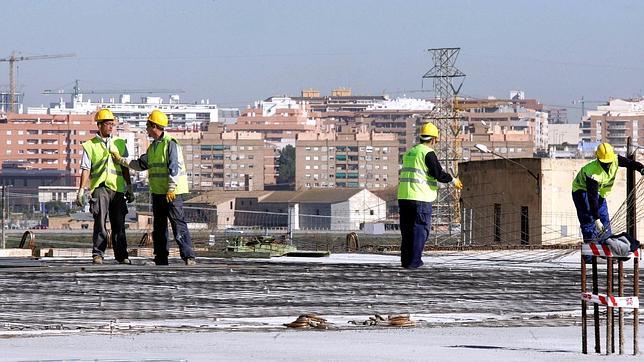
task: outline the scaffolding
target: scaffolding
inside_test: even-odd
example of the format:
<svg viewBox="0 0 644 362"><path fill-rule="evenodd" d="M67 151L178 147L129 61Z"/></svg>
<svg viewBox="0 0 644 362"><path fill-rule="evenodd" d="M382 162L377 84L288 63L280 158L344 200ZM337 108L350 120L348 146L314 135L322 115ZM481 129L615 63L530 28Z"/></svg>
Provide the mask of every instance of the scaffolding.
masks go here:
<svg viewBox="0 0 644 362"><path fill-rule="evenodd" d="M462 86L465 75L454 65L461 48L433 48L428 50L432 58L433 66L422 78L432 80L436 106L433 111L422 116L418 123L431 122L436 125L440 133L439 139L435 149L439 161L445 170L454 176L458 176L458 163L462 158L461 141L461 124L456 104L457 96ZM441 230L453 234L460 235L460 230L455 230L454 226L460 223L460 192L452 187L440 189L438 197L433 206L433 212L432 225L436 231Z"/></svg>

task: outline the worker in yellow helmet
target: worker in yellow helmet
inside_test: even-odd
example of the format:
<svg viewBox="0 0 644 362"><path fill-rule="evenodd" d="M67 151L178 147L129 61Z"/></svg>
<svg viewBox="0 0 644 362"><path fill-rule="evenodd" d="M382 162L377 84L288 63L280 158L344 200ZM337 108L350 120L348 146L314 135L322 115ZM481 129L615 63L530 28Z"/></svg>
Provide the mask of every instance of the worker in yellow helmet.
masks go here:
<svg viewBox="0 0 644 362"><path fill-rule="evenodd" d="M83 152L80 167L81 171L80 184L77 194L76 204L81 207L85 206L87 187L90 194L89 207L94 219L93 232L93 264L102 264L107 244L108 233L106 227L106 223L109 216L111 232L111 240L115 258L120 264L131 264L128 256L125 229L125 217L127 213L127 207L126 202L132 202L134 197L128 168L114 163L110 154L112 149L122 157L127 157L128 153L125 140L111 135L116 121L112 112L108 109L102 109L95 113L94 118L98 128L98 133L91 139L82 144Z"/></svg>
<svg viewBox="0 0 644 362"><path fill-rule="evenodd" d="M184 195L189 193L185 163L183 157L181 147L176 139L167 134L164 130L168 125L168 116L159 110L153 110L147 118L146 129L149 137L153 139L145 154L135 160L128 161L117 152L112 153L114 160L120 164L138 171L148 170L149 185L152 196L153 221L153 237L155 260L155 265L168 265L169 248L167 230L169 218L175 240L179 246L180 254L186 265L196 265L192 241L185 219L183 209Z"/></svg>
<svg viewBox="0 0 644 362"><path fill-rule="evenodd" d="M464 186L460 180L443 171L433 148L439 137L439 131L433 123L424 123L420 129L419 138L420 142L404 154L402 166L399 177L399 185L397 195L399 207L401 238L401 266L408 269L414 269L423 265L422 255L430 230L432 211L432 202L437 198L438 182L445 183L451 183L458 191Z"/></svg>
<svg viewBox="0 0 644 362"><path fill-rule="evenodd" d="M596 147L595 159L583 166L574 179L572 185L572 196L576 209L582 232L584 242L597 242L605 239L612 234L606 199L612 188L619 167L625 167L630 170L635 170L644 175L644 166L639 162L634 161L616 154L612 146L608 143L601 143Z"/></svg>

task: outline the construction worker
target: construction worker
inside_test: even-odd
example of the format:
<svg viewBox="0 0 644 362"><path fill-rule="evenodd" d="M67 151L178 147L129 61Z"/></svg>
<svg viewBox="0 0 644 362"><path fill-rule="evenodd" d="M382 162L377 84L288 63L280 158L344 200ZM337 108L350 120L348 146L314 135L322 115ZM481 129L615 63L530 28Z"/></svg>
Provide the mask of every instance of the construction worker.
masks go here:
<svg viewBox="0 0 644 362"><path fill-rule="evenodd" d="M625 167L630 170L635 170L644 175L644 165L616 154L612 146L608 143L600 143L597 147L595 153L596 159L583 166L572 182L572 196L576 209L583 237L584 243L601 241L603 235L607 237L612 234L606 199L611 190L619 167Z"/></svg>
<svg viewBox="0 0 644 362"><path fill-rule="evenodd" d="M131 203L134 199L129 170L114 163L109 150L113 150L125 158L128 154L125 140L111 136L116 120L110 109L101 109L93 116L98 128L98 133L91 139L82 144L83 152L81 163L81 178L76 200L77 206L84 207L87 197L85 189L89 187L89 207L94 219L93 234L93 264L102 264L107 244L108 233L106 227L106 223L109 215L111 231L111 240L115 258L120 264L132 264L128 257L125 229L125 217L127 213L126 201Z"/></svg>
<svg viewBox="0 0 644 362"><path fill-rule="evenodd" d="M397 195L399 207L401 238L401 266L408 269L420 268L423 264L422 255L430 230L432 211L432 202L437 199L438 182L445 183L452 183L456 189L461 190L463 185L460 180L443 171L433 148L439 138L439 131L433 123L426 123L421 126L419 138L420 142L404 154L402 167L399 178L399 185Z"/></svg>
<svg viewBox="0 0 644 362"><path fill-rule="evenodd" d="M177 140L165 133L164 129L168 124L168 119L165 113L154 109L147 118L146 129L149 137L154 138L145 154L138 159L129 162L116 151L112 152L115 162L138 171L148 170L149 185L152 196L153 221L153 236L155 259L155 265L168 265L169 248L167 227L169 218L175 240L179 246L180 254L186 265L192 265L196 264L191 238L183 212L183 196L189 192L186 170L181 148Z"/></svg>

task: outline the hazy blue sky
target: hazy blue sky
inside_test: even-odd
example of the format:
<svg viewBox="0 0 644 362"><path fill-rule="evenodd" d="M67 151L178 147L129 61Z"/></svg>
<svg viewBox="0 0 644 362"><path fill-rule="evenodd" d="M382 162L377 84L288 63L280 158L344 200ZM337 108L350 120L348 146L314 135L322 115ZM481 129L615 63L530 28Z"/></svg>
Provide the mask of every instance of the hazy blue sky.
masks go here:
<svg viewBox="0 0 644 362"><path fill-rule="evenodd" d="M546 104L570 106L572 101L583 96L589 101L642 95L644 87L644 1L465 1L372 1L362 0L190 1L29 1L3 0L0 6L1 58L8 57L13 49L25 55L75 53L75 58L19 62L18 82L28 105L46 104L57 97L40 95L43 89L71 88L74 79L80 79L83 87L92 89L175 88L186 90L181 99L192 102L204 98L221 105L245 105L272 95L296 95L304 88L316 88L326 95L337 86L351 87L354 94L431 95L410 92L421 88L421 76L433 66L426 48L461 47L457 66L467 75L461 93L466 96L484 97L490 95L507 98L511 89L524 89L527 97L536 98ZM0 85L8 85L8 63L0 62ZM424 87L431 90L431 82L425 81Z"/></svg>

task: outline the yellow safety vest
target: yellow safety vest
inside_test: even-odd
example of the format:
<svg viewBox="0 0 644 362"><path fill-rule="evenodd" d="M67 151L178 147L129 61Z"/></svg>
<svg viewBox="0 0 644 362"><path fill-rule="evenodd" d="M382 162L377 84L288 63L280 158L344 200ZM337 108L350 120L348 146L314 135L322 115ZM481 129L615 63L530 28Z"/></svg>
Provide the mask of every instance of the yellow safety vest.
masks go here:
<svg viewBox="0 0 644 362"><path fill-rule="evenodd" d="M114 191L121 192L125 192L126 188L126 183L122 173L122 169L120 165L115 165L109 151L106 147L99 135L81 144L83 148L88 155L91 163L90 176L90 183L89 187L91 193L99 184L104 183L106 187ZM126 154L126 140L118 138L113 138L111 142L115 145L121 155Z"/></svg>
<svg viewBox="0 0 644 362"><path fill-rule="evenodd" d="M179 172L177 184L175 190L175 194L185 194L189 192L186 170L181 148L176 140L166 134L159 140L150 144L147 150L147 159L149 167L148 172L150 191L153 194L166 194L168 190L169 179L168 156L168 146L170 142L175 142L177 145L179 168Z"/></svg>
<svg viewBox="0 0 644 362"><path fill-rule="evenodd" d="M578 173L572 183L572 191L574 192L580 190L587 191L586 178L589 177L598 182L599 190L599 195L604 199L610 192L614 183L619 166L617 156L610 166L608 172L604 171L600 163L597 159L586 164Z"/></svg>
<svg viewBox="0 0 644 362"><path fill-rule="evenodd" d="M434 177L428 174L428 169L425 163L425 159L426 155L434 150L428 146L423 144L418 144L404 154L403 159L403 165L399 175L399 185L397 195L398 199L432 202L437 198L438 183Z"/></svg>

